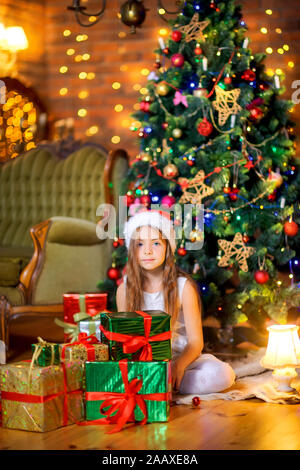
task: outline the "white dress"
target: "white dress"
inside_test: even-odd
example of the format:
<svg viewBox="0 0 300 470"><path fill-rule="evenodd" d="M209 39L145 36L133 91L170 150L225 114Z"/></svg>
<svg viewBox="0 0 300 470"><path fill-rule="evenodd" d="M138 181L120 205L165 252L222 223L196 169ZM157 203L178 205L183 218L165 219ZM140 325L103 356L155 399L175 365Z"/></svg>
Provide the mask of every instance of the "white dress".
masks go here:
<svg viewBox="0 0 300 470"><path fill-rule="evenodd" d="M211 354L201 354L198 358L189 365L186 369L181 383L179 392L182 394L203 394L220 392L233 385L235 378L235 374L230 365L221 361ZM172 361L177 359L187 345L187 337L182 308L181 306L172 336ZM160 310L164 311L164 300L162 291L150 293L144 291L144 303L141 310ZM182 295L185 283L188 278L181 276L177 279L180 303L182 306ZM126 283L127 277L125 274L124 279L124 283Z"/></svg>

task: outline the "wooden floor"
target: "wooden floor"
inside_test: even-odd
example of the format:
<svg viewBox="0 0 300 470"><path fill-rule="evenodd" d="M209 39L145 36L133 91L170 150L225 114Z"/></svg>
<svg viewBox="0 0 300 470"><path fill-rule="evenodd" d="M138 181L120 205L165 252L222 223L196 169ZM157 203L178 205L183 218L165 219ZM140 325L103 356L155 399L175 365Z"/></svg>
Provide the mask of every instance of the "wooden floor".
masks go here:
<svg viewBox="0 0 300 470"><path fill-rule="evenodd" d="M256 399L237 402L221 401L203 401L198 409L187 405L176 405L171 407L171 415L168 423L158 423L148 424L144 426L132 425L119 433L111 435L104 434L110 426L93 426L83 427L76 425L69 426L45 433L37 433L0 428L0 450L96 450L244 450L300 450L300 405L285 405L269 404ZM30 357L30 353L27 351L13 360Z"/></svg>

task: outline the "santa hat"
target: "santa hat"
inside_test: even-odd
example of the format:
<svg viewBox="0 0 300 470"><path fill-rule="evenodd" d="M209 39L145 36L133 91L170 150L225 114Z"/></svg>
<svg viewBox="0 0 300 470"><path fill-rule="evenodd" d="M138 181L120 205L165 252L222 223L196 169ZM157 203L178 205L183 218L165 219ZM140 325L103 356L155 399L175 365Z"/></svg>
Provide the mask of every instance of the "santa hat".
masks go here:
<svg viewBox="0 0 300 470"><path fill-rule="evenodd" d="M162 233L164 238L166 238L169 240L171 248L174 254L176 248L175 233L172 222L170 218L170 214L167 212L159 210L146 210L137 213L133 216L124 224L124 229L125 243L128 250L129 248L130 241L136 229L142 226L150 226L159 229Z"/></svg>

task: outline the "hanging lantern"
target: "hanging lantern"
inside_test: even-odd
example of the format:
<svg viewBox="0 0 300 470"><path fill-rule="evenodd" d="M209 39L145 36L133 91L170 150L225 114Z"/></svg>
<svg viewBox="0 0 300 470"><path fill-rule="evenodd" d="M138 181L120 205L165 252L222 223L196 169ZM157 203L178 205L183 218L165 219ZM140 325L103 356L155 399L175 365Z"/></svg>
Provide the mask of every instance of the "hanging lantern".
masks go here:
<svg viewBox="0 0 300 470"><path fill-rule="evenodd" d="M146 16L146 9L141 0L127 0L121 7L120 12L121 16L121 20L123 23L131 28L131 33L134 34L136 33L136 27L140 27L144 21Z"/></svg>

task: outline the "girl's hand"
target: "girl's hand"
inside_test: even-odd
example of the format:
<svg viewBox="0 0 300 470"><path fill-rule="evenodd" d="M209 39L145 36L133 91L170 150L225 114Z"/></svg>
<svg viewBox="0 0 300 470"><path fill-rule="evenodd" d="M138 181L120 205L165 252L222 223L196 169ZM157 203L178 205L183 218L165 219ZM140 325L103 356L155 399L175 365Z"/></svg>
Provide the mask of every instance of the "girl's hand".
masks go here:
<svg viewBox="0 0 300 470"><path fill-rule="evenodd" d="M175 391L179 391L180 384L182 380L185 371L185 367L181 365L180 359L171 364L172 372L172 386Z"/></svg>

